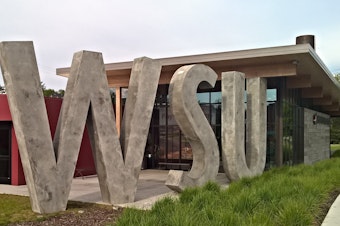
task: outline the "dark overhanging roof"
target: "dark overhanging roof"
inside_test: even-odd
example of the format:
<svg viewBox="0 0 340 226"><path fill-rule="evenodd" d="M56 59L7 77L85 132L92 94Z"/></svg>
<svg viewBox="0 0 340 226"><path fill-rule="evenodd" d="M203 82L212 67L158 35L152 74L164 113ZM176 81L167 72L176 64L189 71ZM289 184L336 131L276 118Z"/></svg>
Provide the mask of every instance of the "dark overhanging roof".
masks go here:
<svg viewBox="0 0 340 226"><path fill-rule="evenodd" d="M162 65L160 84L168 84L174 72L181 66L191 64L204 64L210 66L218 74L220 79L221 73L227 71L240 71L245 73L247 77L287 77L287 87L293 89L301 89L302 97L312 99L314 105L320 106L321 110L333 116L340 116L340 85L316 53L314 49L308 44L300 44L296 45L274 47L255 49L206 54L165 58L158 59ZM105 64L105 69L110 87L127 87L133 62L129 62L113 63ZM57 75L68 77L70 68L58 68Z"/></svg>

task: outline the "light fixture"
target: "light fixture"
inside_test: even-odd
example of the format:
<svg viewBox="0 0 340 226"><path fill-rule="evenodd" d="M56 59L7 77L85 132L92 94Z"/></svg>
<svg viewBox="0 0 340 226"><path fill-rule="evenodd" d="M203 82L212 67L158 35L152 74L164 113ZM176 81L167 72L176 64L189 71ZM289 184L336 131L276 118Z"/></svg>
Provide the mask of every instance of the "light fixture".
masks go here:
<svg viewBox="0 0 340 226"><path fill-rule="evenodd" d="M318 118L317 114L314 114L313 117L313 123L314 125L317 124Z"/></svg>

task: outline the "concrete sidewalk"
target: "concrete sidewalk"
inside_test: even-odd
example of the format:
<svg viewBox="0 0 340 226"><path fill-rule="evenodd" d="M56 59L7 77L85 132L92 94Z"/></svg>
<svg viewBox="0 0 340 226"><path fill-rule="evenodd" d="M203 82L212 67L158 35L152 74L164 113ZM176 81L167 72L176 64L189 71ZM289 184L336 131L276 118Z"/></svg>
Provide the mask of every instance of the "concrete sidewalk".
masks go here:
<svg viewBox="0 0 340 226"><path fill-rule="evenodd" d="M178 195L177 194L164 185L168 174L167 170L150 170L142 170L140 174L137 186L137 190L135 199L135 203L130 203L118 205L124 207L134 207L142 209L150 209L155 202L159 199L168 196L174 197ZM88 176L86 177L82 177L74 178L72 182L69 200L76 201L104 204L101 200L101 196L98 179L96 176ZM0 194L10 194L17 195L28 196L28 190L26 185L21 186L17 186L5 185L0 184ZM219 174L217 180L221 185L226 185L228 181L224 174Z"/></svg>
<svg viewBox="0 0 340 226"><path fill-rule="evenodd" d="M332 205L327 214L322 224L322 226L339 226L340 224L340 194Z"/></svg>

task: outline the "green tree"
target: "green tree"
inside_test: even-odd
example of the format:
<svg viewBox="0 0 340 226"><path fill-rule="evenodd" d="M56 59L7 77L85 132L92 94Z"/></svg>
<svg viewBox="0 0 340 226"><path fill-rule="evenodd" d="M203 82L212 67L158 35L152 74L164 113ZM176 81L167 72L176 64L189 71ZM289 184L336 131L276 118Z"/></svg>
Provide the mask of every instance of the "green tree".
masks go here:
<svg viewBox="0 0 340 226"><path fill-rule="evenodd" d="M41 87L43 91L44 96L47 97L51 97L62 98L64 96L65 92L64 90L60 89L57 91L53 89L47 89L45 84L42 81L41 83Z"/></svg>
<svg viewBox="0 0 340 226"><path fill-rule="evenodd" d="M335 79L340 83L340 73L336 73L338 74L334 75Z"/></svg>
<svg viewBox="0 0 340 226"><path fill-rule="evenodd" d="M331 120L331 143L336 144L340 144L340 117L333 117Z"/></svg>

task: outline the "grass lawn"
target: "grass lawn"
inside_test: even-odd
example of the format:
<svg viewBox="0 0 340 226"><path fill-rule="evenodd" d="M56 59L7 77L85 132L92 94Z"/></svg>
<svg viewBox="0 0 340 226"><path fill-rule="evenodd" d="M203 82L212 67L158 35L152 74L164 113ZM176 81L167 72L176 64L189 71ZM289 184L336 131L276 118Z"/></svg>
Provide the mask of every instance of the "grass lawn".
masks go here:
<svg viewBox="0 0 340 226"><path fill-rule="evenodd" d="M337 150L340 150L340 144L331 144L331 151L333 152Z"/></svg>
<svg viewBox="0 0 340 226"><path fill-rule="evenodd" d="M33 213L31 210L30 202L28 197L1 194L0 197L1 202L0 203L0 225L6 225L13 222L37 220L38 218L38 214Z"/></svg>
<svg viewBox="0 0 340 226"><path fill-rule="evenodd" d="M46 221L46 225L55 225L59 223L63 224L66 220L76 222L83 222L81 221L74 221L78 218L93 217L89 214L92 213L97 215L99 214L103 215L103 211L105 208L108 213L104 213L104 217L112 213L112 207L108 206L104 206L95 204L69 201L66 211L55 214L40 214L32 212L30 204L29 197L12 195L0 194L0 225L7 225L11 223L29 222L33 222ZM53 218L57 218L51 222L47 221ZM90 224L88 225L93 225L93 219ZM30 226L34 224L29 223ZM84 226L86 224L80 223ZM59 221L55 220L58 219ZM113 219L113 217L110 218Z"/></svg>
<svg viewBox="0 0 340 226"><path fill-rule="evenodd" d="M208 183L202 188L194 188L186 189L180 196L178 200L167 198L159 202L149 211L144 211L133 209L126 209L118 221L118 225L230 225L320 225L327 210L326 204L330 202L331 197L336 197L340 190L340 158L334 158L311 165L301 165L290 167L277 168L266 172L261 176L253 178L246 178L231 184L229 188L223 191L216 183Z"/></svg>

